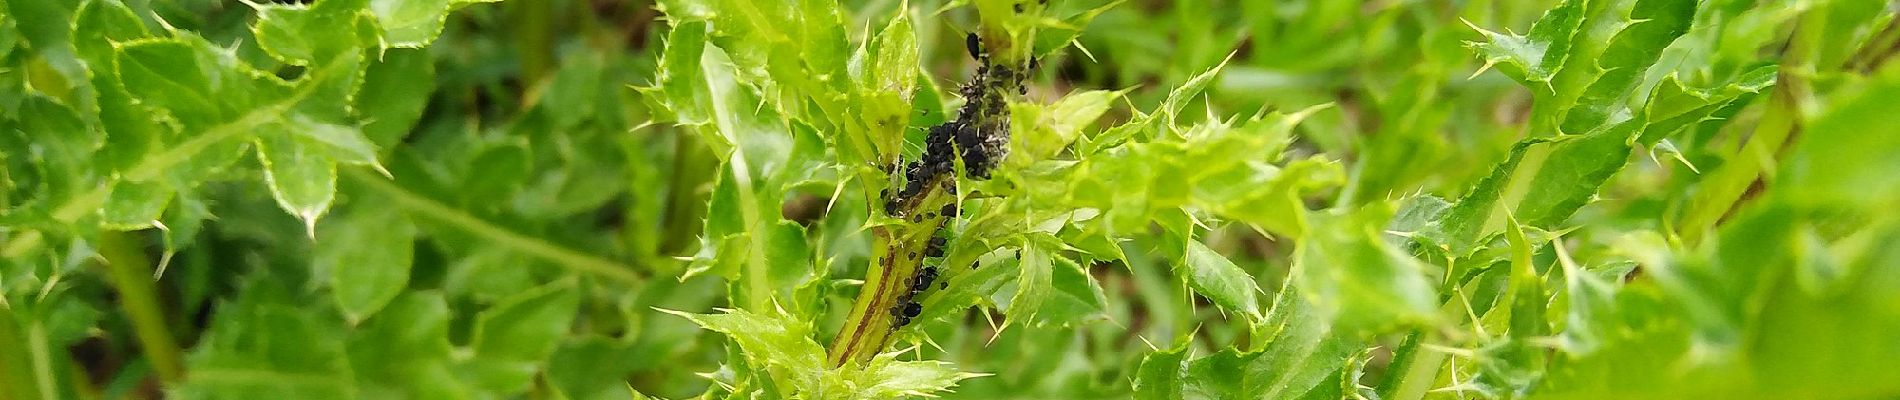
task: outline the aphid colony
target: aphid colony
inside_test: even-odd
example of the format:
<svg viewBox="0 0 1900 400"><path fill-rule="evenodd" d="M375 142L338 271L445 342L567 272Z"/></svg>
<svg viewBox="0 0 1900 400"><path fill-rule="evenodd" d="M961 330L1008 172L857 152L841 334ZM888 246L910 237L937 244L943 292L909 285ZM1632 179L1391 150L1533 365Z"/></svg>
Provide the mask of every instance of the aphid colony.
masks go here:
<svg viewBox="0 0 1900 400"><path fill-rule="evenodd" d="M931 185L940 185L947 190L954 190L956 163L960 160L964 171L971 179L987 179L996 166L1008 156L1010 135L1007 95L1026 93L1026 88L1021 84L1026 75L1014 67L994 63L975 34L966 35L966 49L978 62L978 69L970 81L960 87L959 94L966 101L958 110L955 120L931 127L926 135L923 154L904 166L905 185L895 196L887 196L885 207L888 215L902 216L908 206L922 199Z"/></svg>
<svg viewBox="0 0 1900 400"><path fill-rule="evenodd" d="M893 314L893 329L907 325L910 321L921 313L922 309L921 303L917 299L918 295L929 289L932 284L937 283L941 287L947 286L947 282L938 281L940 270L937 266L925 266L914 275L905 293L899 295L898 300L889 311ZM940 261L944 254L943 248L948 241L942 236L934 236L927 243L924 254L928 258Z"/></svg>
<svg viewBox="0 0 1900 400"><path fill-rule="evenodd" d="M905 183L894 197L886 190L884 207L887 215L899 218L909 216L912 222L920 222L927 218L949 218L957 211L955 201L951 200L935 212L911 213L936 189L954 193L958 164L970 179L987 179L996 166L1008 155L1010 138L1008 96L1025 94L1026 90L1022 84L1025 74L1016 67L996 64L983 47L980 38L973 33L966 36L966 48L979 65L970 81L960 87L959 94L965 101L952 121L931 127L927 133L921 157L904 165L903 172ZM893 317L893 329L904 327L923 310L917 298L934 283L945 284L939 281L940 267L928 263L941 263L946 243L944 224L940 221L924 249L924 263L889 310Z"/></svg>

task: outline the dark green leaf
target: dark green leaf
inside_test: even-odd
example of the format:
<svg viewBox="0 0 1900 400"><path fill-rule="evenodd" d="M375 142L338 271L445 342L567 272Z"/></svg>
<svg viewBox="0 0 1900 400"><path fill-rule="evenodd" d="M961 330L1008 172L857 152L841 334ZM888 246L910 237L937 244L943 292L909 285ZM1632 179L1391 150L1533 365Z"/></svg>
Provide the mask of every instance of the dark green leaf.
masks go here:
<svg viewBox="0 0 1900 400"><path fill-rule="evenodd" d="M361 320L373 315L406 288L409 281L416 231L406 218L391 208L364 204L345 218L331 220L317 236L312 271L327 271L333 299L352 320Z"/></svg>

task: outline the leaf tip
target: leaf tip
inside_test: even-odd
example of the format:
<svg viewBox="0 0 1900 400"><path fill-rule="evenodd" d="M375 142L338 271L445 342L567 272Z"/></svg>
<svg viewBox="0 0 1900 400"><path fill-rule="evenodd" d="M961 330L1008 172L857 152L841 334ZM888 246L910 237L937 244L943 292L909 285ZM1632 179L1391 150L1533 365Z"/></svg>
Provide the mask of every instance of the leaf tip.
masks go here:
<svg viewBox="0 0 1900 400"><path fill-rule="evenodd" d="M318 220L324 212L318 208L308 208L297 212L297 217L304 222L307 237L313 241L317 238L315 231Z"/></svg>

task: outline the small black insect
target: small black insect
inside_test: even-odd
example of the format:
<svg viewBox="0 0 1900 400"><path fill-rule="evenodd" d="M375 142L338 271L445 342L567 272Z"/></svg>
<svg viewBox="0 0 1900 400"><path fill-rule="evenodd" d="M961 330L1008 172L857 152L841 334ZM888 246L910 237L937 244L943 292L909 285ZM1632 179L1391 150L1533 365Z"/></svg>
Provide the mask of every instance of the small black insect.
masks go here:
<svg viewBox="0 0 1900 400"><path fill-rule="evenodd" d="M932 237L925 247L925 255L928 257L944 257L944 248L947 243L947 240L940 236L936 237Z"/></svg>
<svg viewBox="0 0 1900 400"><path fill-rule="evenodd" d="M908 324L910 321L921 313L921 304L911 300L906 296L900 300L902 304L892 306L890 311L893 316L893 329L900 328Z"/></svg>
<svg viewBox="0 0 1900 400"><path fill-rule="evenodd" d="M1014 11L1017 13L1021 13L1025 12L1025 8L1023 3L1018 3L1014 5Z"/></svg>
<svg viewBox="0 0 1900 400"><path fill-rule="evenodd" d="M981 53L980 38L974 33L970 33L966 35L966 49L973 59L978 59L982 58Z"/></svg>
<svg viewBox="0 0 1900 400"><path fill-rule="evenodd" d="M926 267L914 278L910 293L912 297L921 292L928 289L930 285L938 276L938 270L934 267Z"/></svg>

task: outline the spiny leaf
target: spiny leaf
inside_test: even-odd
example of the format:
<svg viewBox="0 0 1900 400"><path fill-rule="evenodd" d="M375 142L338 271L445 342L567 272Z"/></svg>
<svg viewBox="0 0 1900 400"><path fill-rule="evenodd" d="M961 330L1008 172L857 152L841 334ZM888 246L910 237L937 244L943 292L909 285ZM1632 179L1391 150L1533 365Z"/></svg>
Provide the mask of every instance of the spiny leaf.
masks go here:
<svg viewBox="0 0 1900 400"><path fill-rule="evenodd" d="M1486 66L1501 66L1500 70L1528 85L1551 81L1558 70L1564 67L1565 61L1570 54L1571 42L1584 20L1590 0L1566 0L1544 13L1532 27L1527 35L1498 33L1472 26L1486 37L1487 42L1469 42L1465 44L1482 57Z"/></svg>
<svg viewBox="0 0 1900 400"><path fill-rule="evenodd" d="M448 10L452 3L468 3L458 0L369 0L368 8L376 17L382 30L382 39L389 47L406 48L419 48L427 45L435 39L442 31Z"/></svg>
<svg viewBox="0 0 1900 400"><path fill-rule="evenodd" d="M1188 283L1195 291L1225 309L1243 314L1255 322L1263 319L1256 295L1261 292L1253 277L1223 256L1198 241L1190 241L1187 245L1187 251L1180 267L1175 272L1185 276Z"/></svg>
<svg viewBox="0 0 1900 400"><path fill-rule="evenodd" d="M1009 299L1004 311L1008 317L1005 322L1005 326L1020 321L1032 321L1051 291L1051 281L1055 262L1053 258L1059 257L1049 245L1047 241L1039 240L1032 240L1023 245L1014 293Z"/></svg>
<svg viewBox="0 0 1900 400"><path fill-rule="evenodd" d="M825 362L824 349L810 339L811 329L810 323L795 320L781 311L770 314L757 314L741 309L725 310L719 314L696 314L660 309L660 311L689 319L704 328L725 334L739 345L748 360L760 367L768 368L794 386L788 390L801 396L816 396L845 399L874 399L901 396L931 396L955 386L958 381L984 375L958 372L948 362L932 361L896 361L896 353L878 354L859 369L830 368Z"/></svg>
<svg viewBox="0 0 1900 400"><path fill-rule="evenodd" d="M293 65L310 66L333 59L347 52L359 52L363 39L358 36L357 25L363 0L322 0L306 6L280 5L273 4L257 7L258 21L252 25L253 34L257 39L260 47L277 59Z"/></svg>
<svg viewBox="0 0 1900 400"><path fill-rule="evenodd" d="M1352 329L1385 329L1407 324L1435 322L1438 296L1426 274L1428 266L1389 244L1377 228L1390 217L1389 211L1377 205L1348 213L1336 212L1317 212L1309 217L1315 226L1294 251L1295 271L1292 278L1320 314L1336 325Z"/></svg>
<svg viewBox="0 0 1900 400"><path fill-rule="evenodd" d="M335 197L336 161L326 154L320 154L317 149L298 143L284 132L259 137L255 144L259 161L265 168L265 180L279 206L303 222L311 236L315 237L315 226L319 217L326 213Z"/></svg>

